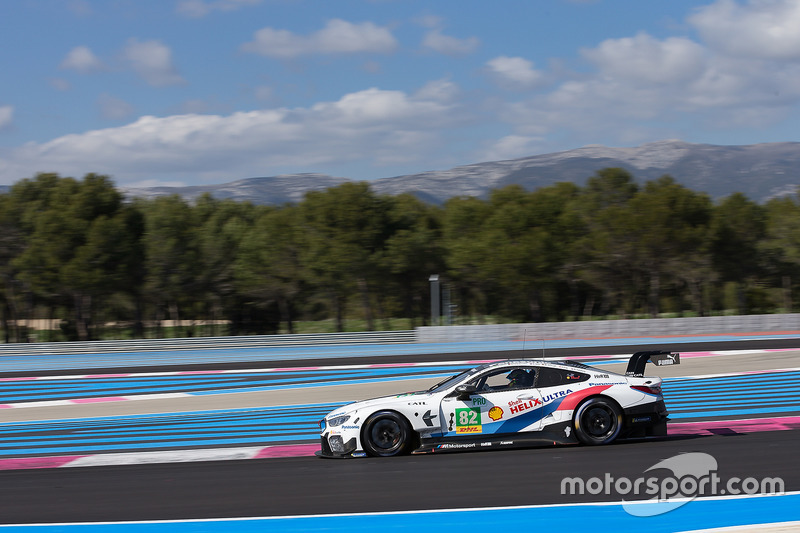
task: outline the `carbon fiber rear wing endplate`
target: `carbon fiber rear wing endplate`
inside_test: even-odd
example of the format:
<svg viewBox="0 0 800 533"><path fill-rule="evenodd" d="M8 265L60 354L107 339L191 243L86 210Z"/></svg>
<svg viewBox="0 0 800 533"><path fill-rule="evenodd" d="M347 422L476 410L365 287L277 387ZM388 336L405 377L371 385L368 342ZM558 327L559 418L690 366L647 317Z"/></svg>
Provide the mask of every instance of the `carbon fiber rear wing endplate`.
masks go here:
<svg viewBox="0 0 800 533"><path fill-rule="evenodd" d="M625 375L635 377L643 377L646 365L649 359L655 366L667 366L680 364L680 354L675 352L663 351L641 351L633 354L629 361Z"/></svg>

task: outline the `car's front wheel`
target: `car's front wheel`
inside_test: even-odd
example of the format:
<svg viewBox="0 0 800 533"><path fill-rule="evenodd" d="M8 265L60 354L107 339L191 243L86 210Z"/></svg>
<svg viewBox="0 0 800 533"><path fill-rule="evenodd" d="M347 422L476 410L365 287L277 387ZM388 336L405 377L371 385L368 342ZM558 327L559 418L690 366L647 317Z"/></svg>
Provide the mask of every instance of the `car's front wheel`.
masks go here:
<svg viewBox="0 0 800 533"><path fill-rule="evenodd" d="M601 397L595 397L588 400L579 406L574 415L574 427L577 438L584 444L595 445L607 444L616 439L622 428L622 412L615 402Z"/></svg>
<svg viewBox="0 0 800 533"><path fill-rule="evenodd" d="M398 413L391 411L380 411L370 416L365 423L362 438L362 444L365 451L371 456L377 456L386 457L404 454L409 452L413 441L413 431L407 420Z"/></svg>

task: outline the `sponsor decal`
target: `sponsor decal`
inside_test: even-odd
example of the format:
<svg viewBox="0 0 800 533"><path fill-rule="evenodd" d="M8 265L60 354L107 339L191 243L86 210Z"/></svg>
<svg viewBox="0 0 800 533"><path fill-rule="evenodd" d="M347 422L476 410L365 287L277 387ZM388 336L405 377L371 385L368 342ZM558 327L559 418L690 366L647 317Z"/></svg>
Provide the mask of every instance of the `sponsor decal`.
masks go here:
<svg viewBox="0 0 800 533"><path fill-rule="evenodd" d="M651 416L642 416L638 417L634 417L632 420L633 423L644 422L649 422L653 419L652 418Z"/></svg>
<svg viewBox="0 0 800 533"><path fill-rule="evenodd" d="M537 398L529 400L518 400L509 402L509 408L510 414L518 414L527 410L532 409L537 406L542 405L542 401Z"/></svg>
<svg viewBox="0 0 800 533"><path fill-rule="evenodd" d="M431 414L431 410L428 410L423 416L422 418L426 425L426 426L431 427L433 426L433 419L437 418L439 416L435 414Z"/></svg>
<svg viewBox="0 0 800 533"><path fill-rule="evenodd" d="M479 444L481 445L479 446L484 447L490 447L492 446L492 442L483 442Z"/></svg>
<svg viewBox="0 0 800 533"><path fill-rule="evenodd" d="M664 358L660 358L656 359L657 366L663 366L670 365L679 364L679 354L675 353L670 353Z"/></svg>
<svg viewBox="0 0 800 533"><path fill-rule="evenodd" d="M503 417L503 409L497 406L493 406L488 412L488 416L494 421L496 421Z"/></svg>
<svg viewBox="0 0 800 533"><path fill-rule="evenodd" d="M499 445L513 445L514 442L512 441L501 441L500 440Z"/></svg>
<svg viewBox="0 0 800 533"><path fill-rule="evenodd" d="M571 373L569 373L566 375L566 379L569 380L578 380L582 377L580 375Z"/></svg>
<svg viewBox="0 0 800 533"><path fill-rule="evenodd" d="M455 418L456 434L475 433L482 433L481 414L479 408L462 408L455 410Z"/></svg>
<svg viewBox="0 0 800 533"><path fill-rule="evenodd" d="M601 385L592 386L574 392L568 389L563 393L557 396L564 396L556 401L550 403L547 407L553 406L555 410L564 411L574 410L578 403L585 398L591 395L600 393L606 390L612 386L611 384L605 383Z"/></svg>
<svg viewBox="0 0 800 533"><path fill-rule="evenodd" d="M565 435L568 438L570 436L571 432L571 428L570 426L566 426L564 429Z"/></svg>
<svg viewBox="0 0 800 533"><path fill-rule="evenodd" d="M342 426L342 429L347 430L355 430L359 429L359 426L355 425L346 425Z"/></svg>
<svg viewBox="0 0 800 533"><path fill-rule="evenodd" d="M547 395L542 398L542 402L545 403L564 397L573 392L569 389L565 389L567 390L558 391L551 393Z"/></svg>
<svg viewBox="0 0 800 533"><path fill-rule="evenodd" d="M478 445L475 443L446 443L444 444L437 445L437 449L461 449L474 448Z"/></svg>
<svg viewBox="0 0 800 533"><path fill-rule="evenodd" d="M611 377L607 374L596 374L595 377L598 378L609 378Z"/></svg>
<svg viewBox="0 0 800 533"><path fill-rule="evenodd" d="M483 397L478 396L476 397L472 397L472 404L473 406L478 405L486 405L486 399Z"/></svg>
<svg viewBox="0 0 800 533"><path fill-rule="evenodd" d="M426 402L422 401L418 401L414 402L409 402L408 405L411 406L426 406L427 404Z"/></svg>

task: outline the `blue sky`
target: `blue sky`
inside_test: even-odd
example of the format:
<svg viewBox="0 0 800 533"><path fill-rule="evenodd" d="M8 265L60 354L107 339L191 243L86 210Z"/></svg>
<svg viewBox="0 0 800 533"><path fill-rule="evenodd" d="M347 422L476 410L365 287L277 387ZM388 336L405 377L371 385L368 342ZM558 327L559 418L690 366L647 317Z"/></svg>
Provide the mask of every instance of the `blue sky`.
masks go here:
<svg viewBox="0 0 800 533"><path fill-rule="evenodd" d="M372 179L571 149L591 144L630 146L667 139L727 145L800 140L800 0L737 0L652 2L640 0L472 0L425 2L410 0L3 0L0 5L0 186L46 171L79 178L90 171L110 175L119 186L201 185L261 176L313 172L354 179Z"/></svg>

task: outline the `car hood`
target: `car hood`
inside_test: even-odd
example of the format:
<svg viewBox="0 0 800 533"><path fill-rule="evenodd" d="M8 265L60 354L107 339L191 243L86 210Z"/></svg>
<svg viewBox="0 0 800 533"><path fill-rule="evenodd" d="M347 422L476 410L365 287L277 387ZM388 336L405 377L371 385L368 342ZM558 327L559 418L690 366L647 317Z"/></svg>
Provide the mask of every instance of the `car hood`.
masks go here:
<svg viewBox="0 0 800 533"><path fill-rule="evenodd" d="M328 416L335 416L363 409L368 409L378 407L390 407L394 405L403 404L416 400L423 401L433 395L426 391L418 391L394 395L391 395L354 402L343 406L330 413Z"/></svg>

